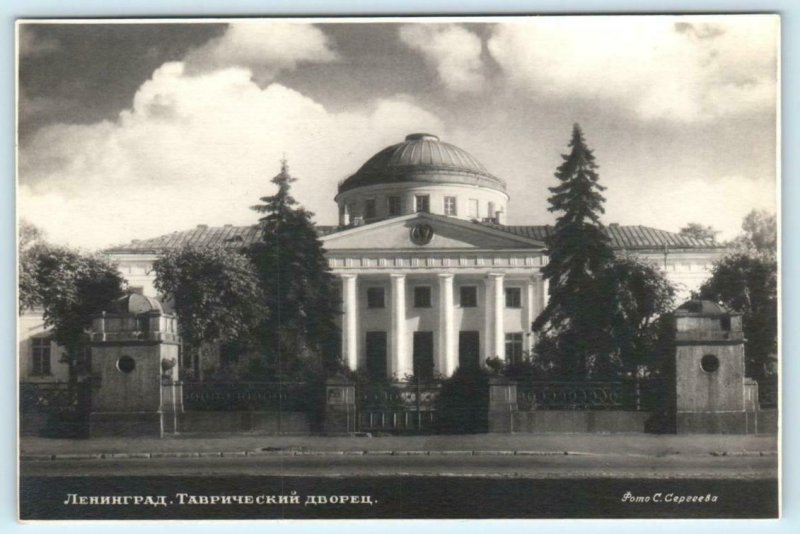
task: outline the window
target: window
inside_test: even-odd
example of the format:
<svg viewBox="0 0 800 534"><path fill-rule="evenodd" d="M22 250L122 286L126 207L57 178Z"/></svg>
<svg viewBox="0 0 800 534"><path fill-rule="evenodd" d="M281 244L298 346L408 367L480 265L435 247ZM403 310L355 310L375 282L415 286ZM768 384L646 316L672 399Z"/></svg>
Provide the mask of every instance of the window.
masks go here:
<svg viewBox="0 0 800 534"><path fill-rule="evenodd" d="M507 308L521 308L521 288L508 287L510 288L505 288L505 300Z"/></svg>
<svg viewBox="0 0 800 534"><path fill-rule="evenodd" d="M397 216L401 214L401 198L398 196L388 196L388 216Z"/></svg>
<svg viewBox="0 0 800 534"><path fill-rule="evenodd" d="M469 217L475 219L479 218L479 201L476 199L469 199L468 204Z"/></svg>
<svg viewBox="0 0 800 534"><path fill-rule="evenodd" d="M506 360L511 363L518 363L522 361L522 348L523 334L520 332L515 332L513 333L506 333L505 338L505 352Z"/></svg>
<svg viewBox="0 0 800 534"><path fill-rule="evenodd" d="M32 359L31 374L35 376L51 375L50 359L51 353L51 342L50 338L32 338Z"/></svg>
<svg viewBox="0 0 800 534"><path fill-rule="evenodd" d="M487 217L492 219L495 215L495 206L493 202L489 202L488 204Z"/></svg>
<svg viewBox="0 0 800 534"><path fill-rule="evenodd" d="M460 286L460 303L461 307L477 307L477 286Z"/></svg>
<svg viewBox="0 0 800 534"><path fill-rule="evenodd" d="M141 286L128 286L128 291L132 294L144 295L143 294L143 287Z"/></svg>
<svg viewBox="0 0 800 534"><path fill-rule="evenodd" d="M385 308L385 295L384 288L380 287L371 287L367 289L367 308Z"/></svg>
<svg viewBox="0 0 800 534"><path fill-rule="evenodd" d="M444 214L448 216L456 216L457 212L456 197L452 196L444 196Z"/></svg>
<svg viewBox="0 0 800 534"><path fill-rule="evenodd" d="M419 308L431 308L431 288L428 286L415 286L414 289L414 307Z"/></svg>
<svg viewBox="0 0 800 534"><path fill-rule="evenodd" d="M430 195L416 195L415 200L416 212L430 212Z"/></svg>
<svg viewBox="0 0 800 534"><path fill-rule="evenodd" d="M365 199L364 216L365 219L371 219L376 217L376 203L375 199Z"/></svg>

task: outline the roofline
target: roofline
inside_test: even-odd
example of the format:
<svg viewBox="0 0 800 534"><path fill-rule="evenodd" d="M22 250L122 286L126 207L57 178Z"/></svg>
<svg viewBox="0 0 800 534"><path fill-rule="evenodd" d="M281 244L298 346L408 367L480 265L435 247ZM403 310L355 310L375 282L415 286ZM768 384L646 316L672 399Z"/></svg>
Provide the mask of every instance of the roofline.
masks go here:
<svg viewBox="0 0 800 534"><path fill-rule="evenodd" d="M516 241L544 250L545 246L544 242L495 229L491 227L452 217L424 212L415 213L384 219L378 222L356 226L340 231L331 233L321 237L320 239L323 243L340 236L347 236L359 233L364 231L383 227L393 223L416 219L426 219L462 227L469 230L493 234L499 237Z"/></svg>

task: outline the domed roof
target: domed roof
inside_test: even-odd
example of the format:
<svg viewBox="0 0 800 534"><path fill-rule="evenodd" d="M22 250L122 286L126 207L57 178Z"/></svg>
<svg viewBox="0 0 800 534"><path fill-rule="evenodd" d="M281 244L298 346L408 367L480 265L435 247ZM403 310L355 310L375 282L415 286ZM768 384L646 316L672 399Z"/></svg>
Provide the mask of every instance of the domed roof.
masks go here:
<svg viewBox="0 0 800 534"><path fill-rule="evenodd" d="M732 312L720 304L707 300L694 299L686 302L677 308L676 315L681 316L693 315L710 317L725 315L739 315Z"/></svg>
<svg viewBox="0 0 800 534"><path fill-rule="evenodd" d="M440 141L434 134L416 133L407 136L404 142L387 147L373 156L355 173L342 182L339 187L339 193L363 186L403 182L456 183L488 187L505 192L506 188L505 182L491 174L477 159L462 149L451 144Z"/></svg>
<svg viewBox="0 0 800 534"><path fill-rule="evenodd" d="M164 310L159 300L154 298L134 293L120 298L115 303L115 311L118 313L129 313L135 315L151 312L158 312L163 314Z"/></svg>

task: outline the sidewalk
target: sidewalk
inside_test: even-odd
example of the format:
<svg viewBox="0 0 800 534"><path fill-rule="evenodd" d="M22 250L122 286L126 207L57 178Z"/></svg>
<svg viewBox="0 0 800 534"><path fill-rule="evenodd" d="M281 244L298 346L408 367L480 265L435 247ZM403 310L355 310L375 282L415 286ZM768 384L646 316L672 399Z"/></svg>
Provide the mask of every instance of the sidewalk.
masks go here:
<svg viewBox="0 0 800 534"><path fill-rule="evenodd" d="M401 436L374 437L272 436L252 435L218 436L198 435L158 438L131 438L51 439L25 436L20 438L20 455L22 460L78 459L86 458L141 458L270 455L389 455L417 454L422 455L583 455L664 457L677 455L694 456L776 456L778 439L773 435L679 435L623 434L480 434L474 435Z"/></svg>

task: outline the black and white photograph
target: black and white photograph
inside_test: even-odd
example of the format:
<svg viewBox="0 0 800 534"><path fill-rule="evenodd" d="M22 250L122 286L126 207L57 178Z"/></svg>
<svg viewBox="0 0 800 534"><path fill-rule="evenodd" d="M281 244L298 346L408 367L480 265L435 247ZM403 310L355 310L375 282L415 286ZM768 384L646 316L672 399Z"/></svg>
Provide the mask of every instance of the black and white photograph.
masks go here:
<svg viewBox="0 0 800 534"><path fill-rule="evenodd" d="M563 519L772 519L780 517L781 354L779 341L781 18L775 14L621 15L297 18L21 19L16 22L18 517L21 522L56 520Z"/></svg>

